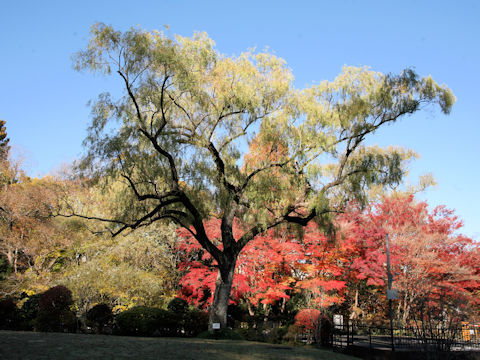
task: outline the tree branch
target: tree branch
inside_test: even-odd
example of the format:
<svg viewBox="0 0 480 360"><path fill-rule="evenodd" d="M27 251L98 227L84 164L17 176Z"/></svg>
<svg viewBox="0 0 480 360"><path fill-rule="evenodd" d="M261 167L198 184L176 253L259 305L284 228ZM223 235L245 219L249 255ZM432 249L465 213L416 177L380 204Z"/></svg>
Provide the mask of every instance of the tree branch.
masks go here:
<svg viewBox="0 0 480 360"><path fill-rule="evenodd" d="M162 83L160 101L160 108L162 115L162 123L158 130L156 132L154 136L157 139L160 133L164 128L167 122L166 119L166 113L164 105L164 95L166 91L166 84L169 77L170 76L166 75L166 69L165 72L164 80Z"/></svg>
<svg viewBox="0 0 480 360"><path fill-rule="evenodd" d="M122 177L126 179L129 183L136 196L139 201L143 201L149 199L159 199L159 198L158 194L152 195L154 194L150 194L140 195L136 187L136 186L129 176L125 175L126 174L121 174Z"/></svg>
<svg viewBox="0 0 480 360"><path fill-rule="evenodd" d="M126 76L119 70L117 72L123 79L125 83L126 88L129 95L129 96L133 102L136 110L138 118L141 124L143 121L141 113L140 108L134 95L131 89L130 85Z"/></svg>
<svg viewBox="0 0 480 360"><path fill-rule="evenodd" d="M247 231L243 235L236 243L236 248L237 254L253 239L258 235L269 229L274 227L286 221L282 218L278 218L274 220L271 223L265 227L259 224L254 226Z"/></svg>
<svg viewBox="0 0 480 360"><path fill-rule="evenodd" d="M156 138L150 135L147 131L142 128L137 129L150 141L156 151L162 155L167 158L169 165L172 178L172 188L175 190L179 190L179 179L176 167L173 156L168 152L162 148L160 146Z"/></svg>
<svg viewBox="0 0 480 360"><path fill-rule="evenodd" d="M219 263L223 261L222 258L222 253L209 239L206 233L203 223L203 219L200 213L184 192L181 192L180 197L179 195L181 201L187 210L189 211L193 218L192 224L196 232L194 236L197 240Z"/></svg>
<svg viewBox="0 0 480 360"><path fill-rule="evenodd" d="M288 164L288 163L292 161L292 159L290 159L286 161L281 163L276 163L270 164L262 168L257 169L248 175L240 189L242 192L247 186L249 181L256 175L261 172L275 167L279 167L281 168Z"/></svg>
<svg viewBox="0 0 480 360"><path fill-rule="evenodd" d="M219 117L218 117L209 134L207 138L209 142L216 128L222 119L223 119L230 116L235 115L241 114L245 113L245 110L240 110L234 111L224 114L223 115L223 111L225 108L224 109L223 107L222 112Z"/></svg>
<svg viewBox="0 0 480 360"><path fill-rule="evenodd" d="M208 149L213 157L217 170L217 179L219 183L224 185L227 190L232 194L236 193L238 189L233 185L227 181L225 171L225 165L219 153L212 142L210 142L208 146Z"/></svg>

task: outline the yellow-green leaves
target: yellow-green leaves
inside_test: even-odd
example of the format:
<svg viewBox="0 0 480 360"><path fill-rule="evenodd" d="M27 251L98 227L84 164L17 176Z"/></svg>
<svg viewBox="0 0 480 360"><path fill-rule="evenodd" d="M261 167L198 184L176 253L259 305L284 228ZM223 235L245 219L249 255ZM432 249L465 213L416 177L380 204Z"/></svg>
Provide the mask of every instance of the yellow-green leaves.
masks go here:
<svg viewBox="0 0 480 360"><path fill-rule="evenodd" d="M160 32L150 32L135 28L123 33L103 24L93 26L89 47L76 55L76 68L104 73L117 72L124 89L123 96L116 100L101 95L93 107L94 118L86 141L87 153L83 162L84 168L93 170L89 175L106 176L107 183L123 182L114 198L122 205L115 208L125 215L118 217L130 223L136 219L152 220L148 214L164 203L168 204L155 214L177 214L185 225L214 214L221 215L235 207L235 215L252 224L260 222L264 224L287 215L302 214L317 208L317 212L337 211L347 201L354 199L366 202L370 188L394 186L402 181L406 163L413 155L401 149L366 148L363 144L378 128L414 113L429 104L437 104L447 114L456 99L449 89L436 83L431 77L420 78L409 68L399 75L385 75L371 70L367 67L345 67L336 79L303 89L295 89L293 75L284 60L267 52L247 51L237 56L227 56L216 50L214 41L204 33L196 33L191 37L168 37ZM191 204L168 195L170 190L180 190L189 200ZM150 194L147 200L140 195Z"/></svg>
<svg viewBox="0 0 480 360"><path fill-rule="evenodd" d="M437 99L438 102L442 110L445 114L449 114L454 103L455 103L456 99L452 91L445 85L439 85L435 82L431 76L429 76L422 79L421 84L421 90L424 95L430 99Z"/></svg>

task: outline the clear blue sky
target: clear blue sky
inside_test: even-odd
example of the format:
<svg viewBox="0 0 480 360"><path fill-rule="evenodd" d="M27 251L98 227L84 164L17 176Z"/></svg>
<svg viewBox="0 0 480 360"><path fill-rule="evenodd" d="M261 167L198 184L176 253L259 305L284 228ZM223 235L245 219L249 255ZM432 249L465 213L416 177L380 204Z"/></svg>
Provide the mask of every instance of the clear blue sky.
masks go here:
<svg viewBox="0 0 480 360"><path fill-rule="evenodd" d="M393 144L415 149L422 157L411 166L411 182L422 173L433 172L439 186L422 195L432 206L442 204L455 210L465 223L463 233L480 241L480 193L478 189L480 130L479 112L480 98L478 93L480 56L480 1L312 1L227 1L122 1L38 1L2 1L0 8L0 118L7 121L7 131L13 146L27 154L28 173L33 176L46 174L80 156L89 120L87 101L108 88L111 82L85 73L76 73L71 67L71 55L86 46L91 25L96 22L104 22L122 30L138 25L147 29L162 29L164 24L170 26L168 33L189 36L196 30L206 31L224 54L238 54L249 47L269 48L286 60L296 78L296 86L301 87L326 79L332 80L340 71L343 65L368 65L374 70L384 72L398 72L407 67L412 67L421 75L432 75L437 82L447 84L455 93L457 102L450 116L445 116L434 110L420 113L377 133L374 142L382 146Z"/></svg>

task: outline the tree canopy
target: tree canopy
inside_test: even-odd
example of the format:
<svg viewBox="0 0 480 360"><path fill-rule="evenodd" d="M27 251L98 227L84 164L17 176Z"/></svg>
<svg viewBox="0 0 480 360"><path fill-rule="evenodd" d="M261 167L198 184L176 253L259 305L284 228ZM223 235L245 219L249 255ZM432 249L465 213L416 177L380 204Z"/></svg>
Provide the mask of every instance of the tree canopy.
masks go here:
<svg viewBox="0 0 480 360"><path fill-rule="evenodd" d="M294 212L305 208L310 216L334 209L346 199L361 198L367 185L399 183L403 172L402 163L412 155L408 151L394 148L384 149L362 146L364 138L384 124L396 121L402 115L411 114L427 103L438 103L447 114L455 99L446 87L437 85L430 77L419 79L413 71L407 70L397 76L376 73L365 68L348 67L333 81L299 90L294 88L292 75L284 61L270 54L248 52L236 57L227 57L215 51L213 41L203 33L197 33L192 38L176 37L173 41L160 33L135 29L122 33L102 24L92 27L92 38L87 49L77 54L76 67L106 74L116 71L124 81L125 95L115 102L108 93L102 94L92 107L93 120L85 143L88 151L82 165L98 176L110 175L125 179L126 208L133 208L137 212L120 210L124 218L118 222L120 229L137 227L160 217L174 219L183 224L196 223L214 213L226 214L235 202L235 215L250 223L268 225L283 220L302 222L303 218ZM275 156L264 156L250 166L244 166L242 157L247 151L246 145L255 141L265 151L276 152ZM118 124L108 125L113 119Z"/></svg>
<svg viewBox="0 0 480 360"><path fill-rule="evenodd" d="M214 42L204 33L197 33L191 38L176 36L172 39L157 31L150 32L135 28L123 33L103 24L92 26L92 35L88 47L74 56L77 70L87 69L105 75L116 73L123 83L124 93L116 100L108 93L102 93L92 107L93 118L85 143L87 151L79 167L90 176L107 185L114 183L118 185L116 212L109 218L91 214L83 216L110 222L112 234L148 225L160 219L169 219L186 228L217 262L225 289L220 298L229 295L237 256L245 245L257 235L282 223L294 223L305 226L311 219L328 224L330 214L341 211L349 200L366 201L367 190L373 185L386 186L400 183L405 170L405 162L413 156L412 152L399 148L382 148L364 145L364 140L379 128L417 111L427 104L438 104L444 113L448 113L455 99L448 87L438 85L431 77L420 78L409 68L398 75L385 75L366 68L345 67L337 79L302 89L295 88L293 75L283 60L267 52L248 51L236 56L225 56L215 49ZM221 218L222 247L216 246L207 235L203 222L213 215ZM235 217L245 226L241 237L235 239L232 228Z"/></svg>

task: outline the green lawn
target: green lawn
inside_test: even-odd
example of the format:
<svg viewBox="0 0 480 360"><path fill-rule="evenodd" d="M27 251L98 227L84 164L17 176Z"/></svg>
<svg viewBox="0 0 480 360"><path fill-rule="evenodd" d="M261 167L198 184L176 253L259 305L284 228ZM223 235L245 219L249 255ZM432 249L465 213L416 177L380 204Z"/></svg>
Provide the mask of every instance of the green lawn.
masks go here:
<svg viewBox="0 0 480 360"><path fill-rule="evenodd" d="M186 359L197 360L228 359L289 359L304 360L317 359L346 360L354 358L345 355L312 348L286 346L243 341L191 339L181 338L148 338L94 335L0 331L0 359L90 359Z"/></svg>

